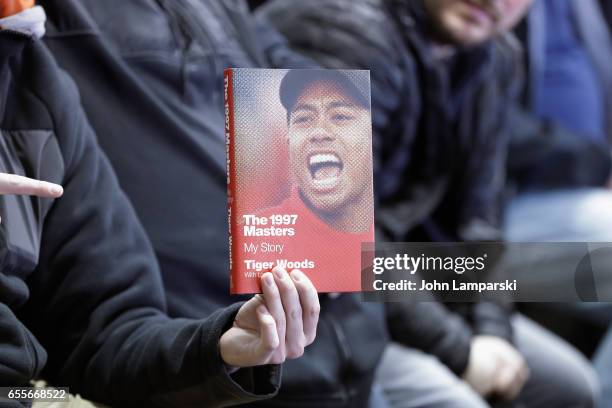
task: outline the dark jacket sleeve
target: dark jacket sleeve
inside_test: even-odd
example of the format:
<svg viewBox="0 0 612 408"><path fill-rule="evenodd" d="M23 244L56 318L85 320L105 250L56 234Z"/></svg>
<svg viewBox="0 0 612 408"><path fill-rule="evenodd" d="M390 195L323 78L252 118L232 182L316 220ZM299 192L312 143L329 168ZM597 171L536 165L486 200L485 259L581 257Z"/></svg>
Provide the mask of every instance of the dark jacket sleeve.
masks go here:
<svg viewBox="0 0 612 408"><path fill-rule="evenodd" d="M255 34L266 62L264 66L268 66L274 68L282 68L286 69L295 68L321 68L318 63L304 55L290 48L286 39L266 20L260 16L253 18L249 16L255 28Z"/></svg>
<svg viewBox="0 0 612 408"><path fill-rule="evenodd" d="M0 383L3 387L9 385L15 387L29 387L31 379L36 377L46 360L46 353L38 343L37 341L33 340L33 336L25 326L17 319L13 312L7 305L0 303L0 347L2 351L0 354ZM27 406L26 402L11 402L0 400L0 406L8 408L14 408ZM5 276L0 276L0 280L5 279Z"/></svg>
<svg viewBox="0 0 612 408"><path fill-rule="evenodd" d="M500 228L500 221L505 185L505 173L507 144L503 137L504 133L502 127L493 127L483 140L476 144L466 172L467 182L467 187L464 193L463 222L459 230L459 238L465 242L498 242L502 245L503 238ZM491 296L482 295L471 305L453 305L456 310L466 309L466 316L471 321L475 334L497 336L512 341L512 330L510 319L513 309L511 296L503 292L497 292ZM488 273L485 278L488 282L503 279L504 270L500 264L501 256L488 258L487 265Z"/></svg>
<svg viewBox="0 0 612 408"><path fill-rule="evenodd" d="M98 147L93 133L80 107L75 86L57 67L43 45L30 46L30 69L39 71L30 73L32 89L47 107L65 163L64 194L50 209L44 223L39 263L28 282L31 293L29 305L22 318L48 352L48 363L43 373L46 380L58 386L69 386L71 391L94 400L115 405L133 405L138 401L167 406L211 406L250 401L274 395L278 388L279 366L240 371L233 378L227 374L219 354L219 337L232 323L240 303L221 309L201 320L171 319L165 315L165 299L159 272L151 246L132 208L120 188L107 160ZM150 188L157 188L152 179Z"/></svg>
<svg viewBox="0 0 612 408"><path fill-rule="evenodd" d="M594 187L602 187L609 179L612 167L612 154L608 146L591 141L586 138L571 132L550 121L539 119L527 111L516 102L511 111L510 146L508 161L508 168L509 178L518 191L527 191L531 190L542 191L569 188Z"/></svg>
<svg viewBox="0 0 612 408"><path fill-rule="evenodd" d="M464 204L462 210L459 236L462 241L471 242L502 242L501 221L507 177L506 172L510 130L514 125L510 114L512 103L516 98L523 82L523 73L521 69L520 47L514 36L506 35L495 42L492 53L491 80L478 90L479 95L475 99L479 105L474 109L480 117L474 122L478 123L469 162L465 164L463 187ZM495 294L492 298L484 296L471 308L469 316L476 334L493 335L512 341L512 329L509 316L514 312L511 296L503 292ZM497 256L488 260L489 275L486 279L493 281L503 278L504 271L500 263L501 257Z"/></svg>
<svg viewBox="0 0 612 408"><path fill-rule="evenodd" d="M318 64L312 60L292 50L289 46L286 39L269 23L263 18L254 16L250 10L245 0L229 2L220 2L219 6L224 8L224 12L228 16L244 50L254 62L257 66L275 68L319 68Z"/></svg>
<svg viewBox="0 0 612 408"><path fill-rule="evenodd" d="M394 302L386 304L387 321L392 340L396 341L404 345L418 349L435 356L455 373L459 376L463 374L467 366L470 352L472 332L464 319L457 315L449 312L444 305L438 302L408 302L404 303Z"/></svg>

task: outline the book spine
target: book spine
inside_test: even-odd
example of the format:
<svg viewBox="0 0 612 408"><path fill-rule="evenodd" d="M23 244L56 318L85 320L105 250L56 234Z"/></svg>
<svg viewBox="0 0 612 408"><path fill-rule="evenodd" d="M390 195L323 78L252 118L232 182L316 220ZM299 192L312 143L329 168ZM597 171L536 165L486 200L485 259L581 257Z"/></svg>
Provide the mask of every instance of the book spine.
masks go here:
<svg viewBox="0 0 612 408"><path fill-rule="evenodd" d="M233 86L233 69L225 69L224 74L225 123L227 180L228 212L229 242L229 250L230 294L238 293L237 284L241 277L233 275L238 272L238 263L236 252L234 246L233 238L238 236L236 229L238 225L236 218L235 199L235 180L236 174L234 144L235 140L234 129L234 109Z"/></svg>

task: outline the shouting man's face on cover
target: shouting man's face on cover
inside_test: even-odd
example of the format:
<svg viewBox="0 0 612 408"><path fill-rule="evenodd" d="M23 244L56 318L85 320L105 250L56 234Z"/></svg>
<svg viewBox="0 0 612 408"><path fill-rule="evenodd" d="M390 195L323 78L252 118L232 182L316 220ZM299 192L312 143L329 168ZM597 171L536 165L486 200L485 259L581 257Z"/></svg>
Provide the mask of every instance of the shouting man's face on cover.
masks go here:
<svg viewBox="0 0 612 408"><path fill-rule="evenodd" d="M341 214L357 217L373 210L372 195L371 131L369 110L355 102L341 87L330 81L315 81L304 88L295 103L289 117L289 128L288 137L290 158L292 171L304 199L313 210L324 218L332 218Z"/></svg>

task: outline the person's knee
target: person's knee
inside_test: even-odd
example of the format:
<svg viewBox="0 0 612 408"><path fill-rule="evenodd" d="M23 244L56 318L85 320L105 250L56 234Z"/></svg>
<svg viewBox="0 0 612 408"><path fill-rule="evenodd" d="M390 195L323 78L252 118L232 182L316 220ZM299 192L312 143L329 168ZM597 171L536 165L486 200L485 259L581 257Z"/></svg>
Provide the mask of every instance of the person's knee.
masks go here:
<svg viewBox="0 0 612 408"><path fill-rule="evenodd" d="M453 393L456 399L452 401L449 401L448 407L457 408L469 407L482 408L488 408L489 406L469 385L465 384L460 384L462 385L454 387L452 395Z"/></svg>
<svg viewBox="0 0 612 408"><path fill-rule="evenodd" d="M517 197L508 207L506 215L505 230L506 238L510 241L549 241L553 242L568 241L608 242L612 240L612 231L609 227L612 223L612 192L602 189L578 189L576 190L536 194L527 194Z"/></svg>
<svg viewBox="0 0 612 408"><path fill-rule="evenodd" d="M578 382L572 387L561 390L561 395L563 399L558 406L563 406L579 408L594 408L596 405L599 398L599 391L595 389L586 382Z"/></svg>
<svg viewBox="0 0 612 408"><path fill-rule="evenodd" d="M489 405L468 385L460 381L451 384L447 384L446 388L440 387L435 390L431 390L426 393L421 392L417 393L412 393L408 390L386 390L385 395L386 399L390 407L397 408L416 408L489 408Z"/></svg>
<svg viewBox="0 0 612 408"><path fill-rule="evenodd" d="M468 384L452 372L435 357L419 351L394 344L390 344L385 352L377 375L377 379L383 391L389 406L396 408L488 408L489 406Z"/></svg>
<svg viewBox="0 0 612 408"><path fill-rule="evenodd" d="M591 373L587 373L582 370L575 372L568 370L564 370L557 373L552 373L547 376L538 376L541 378L533 378L529 380L532 384L519 396L519 400L527 407L534 408L562 407L575 408L596 408L600 393L598 383L594 376L591 379Z"/></svg>
<svg viewBox="0 0 612 408"><path fill-rule="evenodd" d="M516 342L520 350L526 359L531 372L520 397L525 406L541 408L556 407L588 408L595 406L600 394L600 386L598 378L591 364L581 353L566 342L544 329L534 322L517 314L513 319Z"/></svg>
<svg viewBox="0 0 612 408"><path fill-rule="evenodd" d="M595 407L597 404L601 396L601 387L597 375L590 364L582 375L582 381L577 381L574 393L574 398L576 402L576 406L588 408Z"/></svg>
<svg viewBox="0 0 612 408"><path fill-rule="evenodd" d="M595 373L590 366L585 365L583 366L575 366L561 373L558 373L559 377L557 382L554 378L549 378L553 383L550 389L552 394L549 406L553 406L579 408L592 408L596 406L600 396L600 386Z"/></svg>

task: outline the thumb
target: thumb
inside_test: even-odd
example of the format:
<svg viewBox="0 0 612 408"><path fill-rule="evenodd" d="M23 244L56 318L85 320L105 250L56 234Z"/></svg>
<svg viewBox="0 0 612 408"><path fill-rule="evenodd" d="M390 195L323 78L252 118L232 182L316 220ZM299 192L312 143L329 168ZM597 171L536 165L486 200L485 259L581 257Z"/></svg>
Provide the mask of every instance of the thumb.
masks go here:
<svg viewBox="0 0 612 408"><path fill-rule="evenodd" d="M276 323L272 316L265 305L260 305L257 309L257 315L260 332L260 337L259 352L268 359L277 349L279 346L279 340Z"/></svg>

